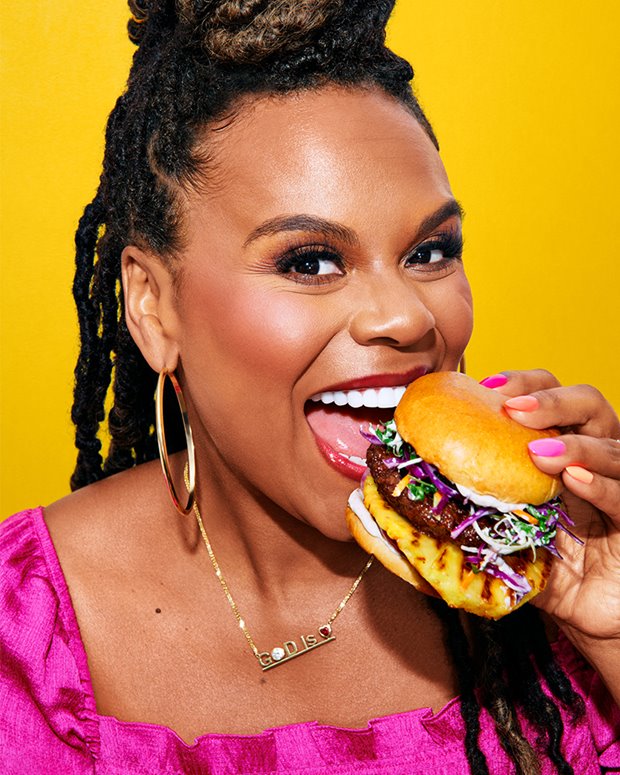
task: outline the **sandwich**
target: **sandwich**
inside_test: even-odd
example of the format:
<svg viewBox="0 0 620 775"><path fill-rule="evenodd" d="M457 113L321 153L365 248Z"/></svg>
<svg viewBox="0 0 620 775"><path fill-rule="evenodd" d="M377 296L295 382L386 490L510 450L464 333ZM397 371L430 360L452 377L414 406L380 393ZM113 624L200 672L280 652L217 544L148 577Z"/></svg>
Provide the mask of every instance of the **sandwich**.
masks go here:
<svg viewBox="0 0 620 775"><path fill-rule="evenodd" d="M570 534L571 521L560 498L561 479L541 472L531 461L526 444L536 439L558 435L557 429L531 430L515 422L503 408L504 398L466 375L449 372L427 374L411 383L396 408L393 420L363 432L370 444L366 458L368 467L359 488L350 495L346 518L353 537L390 570L424 593L443 598L448 605L491 619L499 619L543 591L548 580L553 556L560 556L554 544L558 529Z"/></svg>

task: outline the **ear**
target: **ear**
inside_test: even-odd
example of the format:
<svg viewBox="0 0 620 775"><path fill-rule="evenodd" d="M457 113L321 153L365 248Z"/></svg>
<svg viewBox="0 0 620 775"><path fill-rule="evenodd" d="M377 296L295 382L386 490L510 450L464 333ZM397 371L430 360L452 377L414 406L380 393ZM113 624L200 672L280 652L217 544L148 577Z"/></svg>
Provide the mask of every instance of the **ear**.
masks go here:
<svg viewBox="0 0 620 775"><path fill-rule="evenodd" d="M135 246L126 246L122 252L121 259L122 287L124 295L126 324L131 335L148 364L158 373L163 369L173 370L177 368L179 351L176 335L177 319L174 301L174 289L172 275L158 256L150 254Z"/></svg>

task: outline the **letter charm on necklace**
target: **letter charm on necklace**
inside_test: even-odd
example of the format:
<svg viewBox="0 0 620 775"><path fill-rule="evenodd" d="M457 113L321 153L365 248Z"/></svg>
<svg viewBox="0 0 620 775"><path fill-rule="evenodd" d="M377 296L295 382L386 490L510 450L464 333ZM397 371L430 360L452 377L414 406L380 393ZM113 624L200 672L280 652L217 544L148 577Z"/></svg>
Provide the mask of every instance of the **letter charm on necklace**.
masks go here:
<svg viewBox="0 0 620 775"><path fill-rule="evenodd" d="M332 632L331 625L325 624L318 628L319 637L313 634L303 635L300 636L301 645L296 641L292 640L286 641L280 646L273 648L271 652L260 652L258 656L261 667L263 672L283 664L295 658L303 655L336 639Z"/></svg>

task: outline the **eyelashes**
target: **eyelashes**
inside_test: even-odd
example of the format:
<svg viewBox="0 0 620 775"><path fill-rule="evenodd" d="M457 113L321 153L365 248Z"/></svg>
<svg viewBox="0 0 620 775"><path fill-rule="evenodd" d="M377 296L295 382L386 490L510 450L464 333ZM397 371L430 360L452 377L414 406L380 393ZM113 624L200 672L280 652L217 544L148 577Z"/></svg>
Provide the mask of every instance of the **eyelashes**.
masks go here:
<svg viewBox="0 0 620 775"><path fill-rule="evenodd" d="M283 256L275 261L277 272L282 274L293 275L292 279L309 284L322 284L345 274L344 260L337 251L325 245L304 245L291 249Z"/></svg>
<svg viewBox="0 0 620 775"><path fill-rule="evenodd" d="M407 263L425 271L438 271L446 266L446 262L461 261L463 251L463 239L460 231L450 230L436 235L415 248L406 259Z"/></svg>
<svg viewBox="0 0 620 775"><path fill-rule="evenodd" d="M281 256L274 261L276 271L296 282L308 285L320 285L334 281L347 274L347 261L339 250L323 243L313 244L304 243L296 246L292 246ZM462 259L463 247L463 240L460 229L451 228L434 235L406 253L402 261L403 267L410 270L417 276L429 276L435 277L447 274Z"/></svg>

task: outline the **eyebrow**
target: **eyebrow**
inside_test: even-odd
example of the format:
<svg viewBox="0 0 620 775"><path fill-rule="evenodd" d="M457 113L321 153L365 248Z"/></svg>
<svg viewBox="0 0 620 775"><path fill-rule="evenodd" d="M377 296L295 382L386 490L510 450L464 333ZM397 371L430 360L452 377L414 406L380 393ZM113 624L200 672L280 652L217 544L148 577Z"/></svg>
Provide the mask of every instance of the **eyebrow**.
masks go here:
<svg viewBox="0 0 620 775"><path fill-rule="evenodd" d="M257 239L264 236L273 235L283 231L302 231L313 232L332 237L351 246L359 246L359 240L355 232L342 224L307 214L301 214L290 216L279 216L269 220L260 225L249 234L244 243L244 248ZM461 205L454 199L450 199L437 210L422 220L418 228L414 241L418 241L439 225L452 216L464 217L464 211Z"/></svg>
<svg viewBox="0 0 620 775"><path fill-rule="evenodd" d="M315 232L332 237L352 246L357 246L359 241L355 232L344 225L315 216L304 214L290 216L281 216L268 220L252 231L244 242L244 247L248 246L251 242L263 236L276 234L282 231L302 231Z"/></svg>
<svg viewBox="0 0 620 775"><path fill-rule="evenodd" d="M464 209L456 199L450 199L441 206L433 213L423 219L418 228L414 241L416 242L423 238L449 218L456 216L462 220L465 215Z"/></svg>

